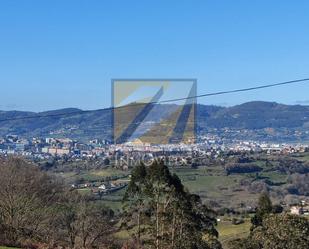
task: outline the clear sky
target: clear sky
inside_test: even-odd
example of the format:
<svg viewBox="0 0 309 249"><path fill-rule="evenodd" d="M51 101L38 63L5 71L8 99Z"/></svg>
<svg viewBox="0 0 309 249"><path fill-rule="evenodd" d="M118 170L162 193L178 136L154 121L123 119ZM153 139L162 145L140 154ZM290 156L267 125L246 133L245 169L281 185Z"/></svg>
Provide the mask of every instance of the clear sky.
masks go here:
<svg viewBox="0 0 309 249"><path fill-rule="evenodd" d="M54 0L50 1L32 0L0 0L0 110L28 110L37 111L69 107L76 107L84 109L97 109L110 106L111 78L198 78L198 94L219 91L309 77L309 1L305 0L292 1L288 0L265 0L187 1L158 0L154 1ZM309 82L299 85L224 96L200 99L200 103L230 105L252 100L268 100L291 104L300 103L309 104Z"/></svg>

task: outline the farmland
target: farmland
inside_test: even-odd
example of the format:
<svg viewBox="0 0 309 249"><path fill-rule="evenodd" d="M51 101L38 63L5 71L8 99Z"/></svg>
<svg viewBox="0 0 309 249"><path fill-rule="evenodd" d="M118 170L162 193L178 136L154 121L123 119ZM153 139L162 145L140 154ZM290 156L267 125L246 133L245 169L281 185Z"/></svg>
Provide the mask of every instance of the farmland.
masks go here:
<svg viewBox="0 0 309 249"><path fill-rule="evenodd" d="M274 201L278 202L282 201L283 196L279 194L283 192L288 183L288 177L289 173L276 169L282 164L282 160L280 156L272 156L261 154L263 155L253 155L251 159L253 164L255 164L262 168L262 171L255 173L239 173L227 174L224 165L215 163L205 166L200 166L196 168L186 167L171 168L171 172L177 174L182 181L185 187L191 192L200 195L203 201L210 205L213 208L217 209L225 207L229 207L241 211L249 207L254 206L257 198L261 191L265 190L269 190ZM123 181L129 181L130 170L124 171L110 167L100 169L83 170L78 172L70 172L60 173L67 183L81 182L85 182ZM122 198L125 189L112 193L103 197L101 201L110 207L116 210L120 210ZM309 162L309 153L304 153L286 157L285 160L296 160L305 164ZM80 191L85 194L89 194L91 189L81 189Z"/></svg>

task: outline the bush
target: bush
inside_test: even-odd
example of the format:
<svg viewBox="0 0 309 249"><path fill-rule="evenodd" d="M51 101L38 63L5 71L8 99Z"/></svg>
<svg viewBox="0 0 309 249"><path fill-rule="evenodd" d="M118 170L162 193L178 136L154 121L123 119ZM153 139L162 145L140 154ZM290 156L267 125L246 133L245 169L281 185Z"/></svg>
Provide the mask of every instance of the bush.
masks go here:
<svg viewBox="0 0 309 249"><path fill-rule="evenodd" d="M225 169L227 173L227 174L238 173L252 173L259 172L263 170L264 169L254 164L248 163L235 163L226 165Z"/></svg>

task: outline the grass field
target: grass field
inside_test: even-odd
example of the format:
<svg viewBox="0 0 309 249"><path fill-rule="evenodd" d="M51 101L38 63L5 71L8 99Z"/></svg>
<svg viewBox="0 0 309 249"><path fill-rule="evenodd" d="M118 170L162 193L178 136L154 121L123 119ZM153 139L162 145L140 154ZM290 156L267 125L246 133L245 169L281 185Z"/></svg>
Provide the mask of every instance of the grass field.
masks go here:
<svg viewBox="0 0 309 249"><path fill-rule="evenodd" d="M122 207L122 200L126 190L125 188L113 193L112 193L109 195L104 196L102 200L101 201L103 204L117 212L121 211Z"/></svg>
<svg viewBox="0 0 309 249"><path fill-rule="evenodd" d="M251 224L249 219L245 220L245 223L238 225L233 225L230 220L226 220L219 222L216 228L219 233L219 239L222 244L224 249L228 249L228 242L234 239L239 238L244 238L248 236L250 231ZM129 234L126 230L122 230L115 234L115 238L122 240L126 240L130 238Z"/></svg>
<svg viewBox="0 0 309 249"><path fill-rule="evenodd" d="M79 173L70 172L62 173L61 172L61 176L65 179L67 183L75 183L78 179L82 179L86 181L101 181L106 179L107 178L120 177L120 178L128 176L128 174L130 173L119 170L112 168L106 168L108 169L92 170L85 170Z"/></svg>
<svg viewBox="0 0 309 249"><path fill-rule="evenodd" d="M199 194L204 201L215 201L219 203L223 206L229 207L234 206L239 206L243 200L249 201L253 201L256 199L256 195L248 193L239 187L241 180L250 177L250 176L244 174L240 174L226 175L223 167L217 166L210 167L201 167L197 169L188 168L184 169L176 169L171 171L177 174L180 178L185 187L192 193Z"/></svg>
<svg viewBox="0 0 309 249"><path fill-rule="evenodd" d="M266 177L268 178L273 182L286 182L288 177L287 175L282 173L277 172L273 172L274 171L270 172L264 172L260 173L261 178L262 177Z"/></svg>
<svg viewBox="0 0 309 249"><path fill-rule="evenodd" d="M250 231L251 224L249 219L245 220L245 223L238 225L234 225L230 222L232 221L225 221L219 222L217 227L216 227L219 233L219 239L222 244L224 249L228 249L228 245L227 247L228 242L234 239L239 238L244 238L248 236Z"/></svg>

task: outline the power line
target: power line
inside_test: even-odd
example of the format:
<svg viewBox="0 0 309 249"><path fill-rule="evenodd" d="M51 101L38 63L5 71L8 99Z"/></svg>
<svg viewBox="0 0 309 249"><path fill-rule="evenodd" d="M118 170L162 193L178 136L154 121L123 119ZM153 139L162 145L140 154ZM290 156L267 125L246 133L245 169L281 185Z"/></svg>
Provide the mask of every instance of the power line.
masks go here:
<svg viewBox="0 0 309 249"><path fill-rule="evenodd" d="M232 90L226 91L217 92L213 93L208 93L194 96L190 97L174 99L166 100L167 101L162 101L159 103L172 102L188 99L205 97L210 96L220 95L229 94L233 93L250 91L268 88L286 85L299 83L307 81L309 81L309 78L303 78L305 79L300 79L289 81L271 84L263 85L254 87L239 89Z"/></svg>
<svg viewBox="0 0 309 249"><path fill-rule="evenodd" d="M180 98L168 99L170 100L157 101L146 103L135 103L128 105L116 107L112 107L100 109L92 110L83 110L70 112L53 114L39 115L19 117L3 119L0 119L0 123L1 122L20 120L24 120L38 118L49 118L65 116L72 116L78 114L83 114L90 113L96 111L106 111L110 110L126 108L136 106L143 105L156 104L160 104L180 101L182 100L202 98L203 97L220 95L251 91L262 89L275 87L294 84L298 83L307 82L309 81L309 78L302 78L304 79L299 79L288 81L277 83L269 84L258 86L247 88L237 89L204 94L192 96Z"/></svg>

